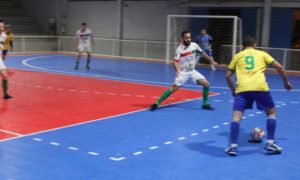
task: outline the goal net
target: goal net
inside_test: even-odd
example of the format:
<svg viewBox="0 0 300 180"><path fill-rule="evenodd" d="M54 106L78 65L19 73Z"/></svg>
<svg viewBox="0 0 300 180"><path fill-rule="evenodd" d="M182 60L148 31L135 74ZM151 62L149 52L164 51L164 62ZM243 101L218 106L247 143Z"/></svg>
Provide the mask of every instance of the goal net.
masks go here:
<svg viewBox="0 0 300 180"><path fill-rule="evenodd" d="M213 54L214 59L218 62L228 64L228 63L236 52L240 50L242 38L241 36L242 32L242 23L240 19L236 16L226 16L204 15L168 15L167 19L166 58L166 62L170 63L174 55L175 51L177 47L181 41L181 31L187 30L191 32L192 36L192 41L195 41L196 36L200 34L201 29L206 29L208 34L212 36L213 40L212 46Z"/></svg>

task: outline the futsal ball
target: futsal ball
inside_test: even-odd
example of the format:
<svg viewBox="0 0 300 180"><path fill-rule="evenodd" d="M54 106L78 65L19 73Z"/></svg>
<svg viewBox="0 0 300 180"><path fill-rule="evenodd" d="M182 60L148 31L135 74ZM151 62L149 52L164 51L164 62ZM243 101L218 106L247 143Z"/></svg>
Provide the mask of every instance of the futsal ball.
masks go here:
<svg viewBox="0 0 300 180"><path fill-rule="evenodd" d="M265 133L263 129L258 127L256 127L252 129L250 135L251 135L251 139L254 141L262 141L262 140L265 135Z"/></svg>

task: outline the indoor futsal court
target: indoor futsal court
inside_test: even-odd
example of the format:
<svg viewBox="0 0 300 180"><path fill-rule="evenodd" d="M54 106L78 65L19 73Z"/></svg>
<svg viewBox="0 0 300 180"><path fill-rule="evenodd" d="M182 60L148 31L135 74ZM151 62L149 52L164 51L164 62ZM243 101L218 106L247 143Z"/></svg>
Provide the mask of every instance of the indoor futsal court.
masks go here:
<svg viewBox="0 0 300 180"><path fill-rule="evenodd" d="M77 0L0 0L0 180L300 180L300 0ZM253 104L253 109L247 109Z"/></svg>
<svg viewBox="0 0 300 180"><path fill-rule="evenodd" d="M241 127L239 156L232 158L224 153L224 149L227 145L233 99L224 80L224 70L213 71L204 67L196 68L210 80L212 88L209 101L217 109L213 111L205 111L200 108L202 95L199 87L190 82L167 100L162 107L153 112L147 109L154 102L172 81L174 74L173 67L162 63L134 61L130 60L95 57L92 63L93 69L88 71L84 68L73 70L74 56L65 54L37 54L33 55L11 56L7 64L11 69L11 91L15 96L13 101L7 101L1 100L1 127L0 131L1 167L0 179L39 179L43 177L47 179L201 179L205 178L214 179L296 179L300 176L299 172L299 148L298 144L300 123L298 114L300 106L300 80L297 74L289 76L295 90L288 92L282 89L282 85L277 74L268 74L269 84L276 103L278 114L278 128L277 137L284 150L282 155L266 155L263 151L264 144L252 144L247 142L252 127L265 127L265 116L262 112L255 110L246 111ZM238 169L240 173L235 173L232 169Z"/></svg>

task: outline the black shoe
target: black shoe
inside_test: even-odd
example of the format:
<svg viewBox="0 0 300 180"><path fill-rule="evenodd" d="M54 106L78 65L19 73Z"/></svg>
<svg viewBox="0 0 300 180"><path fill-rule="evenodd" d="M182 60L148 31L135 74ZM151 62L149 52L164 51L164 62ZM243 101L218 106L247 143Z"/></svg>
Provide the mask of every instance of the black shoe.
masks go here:
<svg viewBox="0 0 300 180"><path fill-rule="evenodd" d="M74 69L74 70L78 70L79 66L77 64Z"/></svg>
<svg viewBox="0 0 300 180"><path fill-rule="evenodd" d="M5 99L9 99L13 98L13 97L7 94L2 98Z"/></svg>
<svg viewBox="0 0 300 180"><path fill-rule="evenodd" d="M90 70L90 66L87 64L86 66L87 70Z"/></svg>
<svg viewBox="0 0 300 180"><path fill-rule="evenodd" d="M202 109L207 110L214 110L214 108L209 104L205 104L207 105L204 105L203 104Z"/></svg>
<svg viewBox="0 0 300 180"><path fill-rule="evenodd" d="M157 109L158 105L156 103L152 105L151 105L149 109L151 111L155 111L153 110Z"/></svg>

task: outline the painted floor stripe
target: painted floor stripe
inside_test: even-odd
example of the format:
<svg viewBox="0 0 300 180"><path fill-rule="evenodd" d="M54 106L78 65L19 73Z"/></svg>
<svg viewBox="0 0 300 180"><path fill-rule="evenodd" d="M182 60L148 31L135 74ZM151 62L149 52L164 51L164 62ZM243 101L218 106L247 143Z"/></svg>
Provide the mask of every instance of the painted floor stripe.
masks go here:
<svg viewBox="0 0 300 180"><path fill-rule="evenodd" d="M43 139L37 138L33 138L33 140L38 141L43 141Z"/></svg>
<svg viewBox="0 0 300 180"><path fill-rule="evenodd" d="M197 133L192 133L189 135L193 136L197 136L199 134Z"/></svg>
<svg viewBox="0 0 300 180"><path fill-rule="evenodd" d="M202 130L202 132L208 132L209 130L210 129L206 129Z"/></svg>
<svg viewBox="0 0 300 180"><path fill-rule="evenodd" d="M178 140L185 140L187 138L185 137L179 137Z"/></svg>
<svg viewBox="0 0 300 180"><path fill-rule="evenodd" d="M157 146L153 146L148 148L151 150L154 150L160 148Z"/></svg>
<svg viewBox="0 0 300 180"><path fill-rule="evenodd" d="M96 152L89 152L87 153L94 156L98 156L100 154Z"/></svg>
<svg viewBox="0 0 300 180"><path fill-rule="evenodd" d="M215 129L221 127L217 125L215 126L211 127Z"/></svg>
<svg viewBox="0 0 300 180"><path fill-rule="evenodd" d="M111 157L108 159L115 161L119 161L127 159L124 157L115 158L117 157Z"/></svg>
<svg viewBox="0 0 300 180"><path fill-rule="evenodd" d="M138 151L138 152L133 153L133 155L139 155L144 153L142 151Z"/></svg>
<svg viewBox="0 0 300 180"><path fill-rule="evenodd" d="M56 142L50 142L49 144L56 146L59 146L60 144Z"/></svg>
<svg viewBox="0 0 300 180"><path fill-rule="evenodd" d="M79 150L79 148L73 147L68 147L68 149L76 151L77 150Z"/></svg>
<svg viewBox="0 0 300 180"><path fill-rule="evenodd" d="M168 141L163 144L167 145L172 144L174 142L170 141Z"/></svg>

